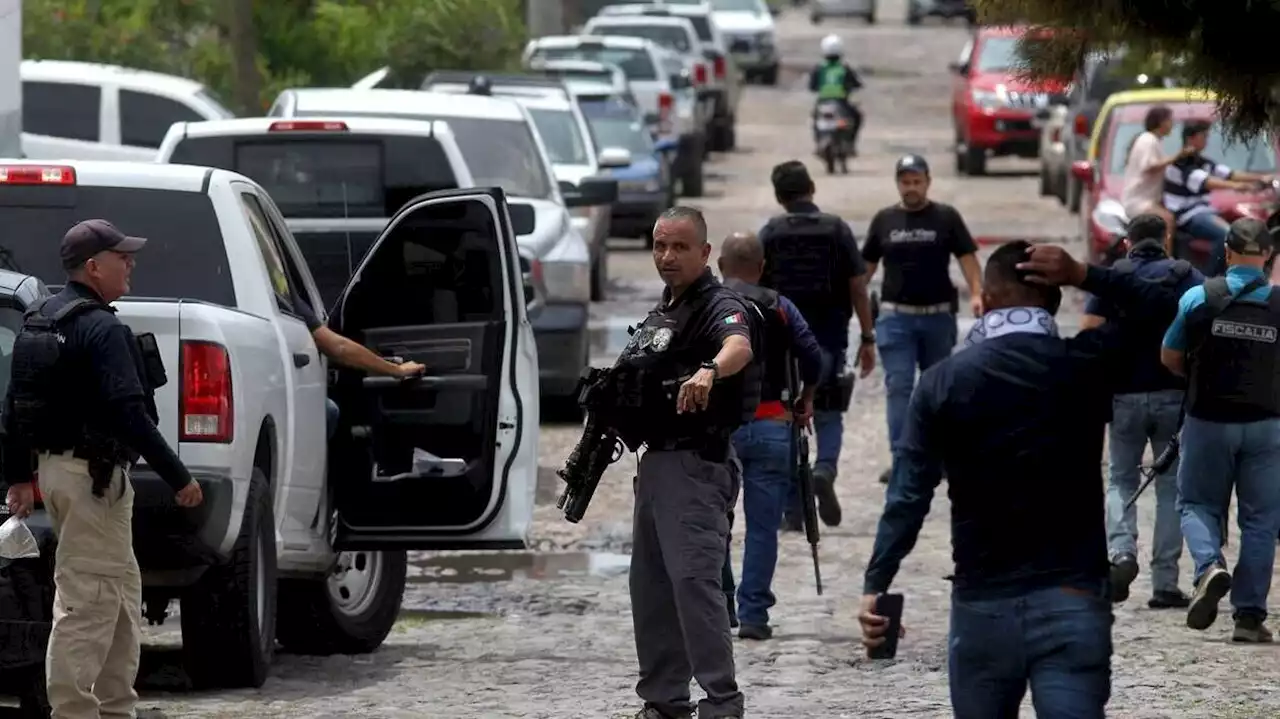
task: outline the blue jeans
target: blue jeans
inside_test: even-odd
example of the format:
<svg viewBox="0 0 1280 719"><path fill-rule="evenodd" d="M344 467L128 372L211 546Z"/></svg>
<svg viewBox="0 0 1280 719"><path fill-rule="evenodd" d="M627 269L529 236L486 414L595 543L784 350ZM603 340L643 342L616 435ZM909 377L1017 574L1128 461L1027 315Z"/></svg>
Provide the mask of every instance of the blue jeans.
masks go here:
<svg viewBox="0 0 1280 719"><path fill-rule="evenodd" d="M1247 423L1214 423L1188 416L1185 420L1181 443L1182 458L1178 474L1179 506L1182 532L1195 563L1196 582L1214 564L1226 564L1221 551L1223 518L1227 511L1233 486L1237 497L1237 520L1241 533L1238 561L1232 575L1231 601L1236 619L1245 616L1264 619L1275 559L1277 533L1280 529L1280 479L1275 474L1280 462L1280 418Z"/></svg>
<svg viewBox="0 0 1280 719"><path fill-rule="evenodd" d="M778 534L787 500L792 488L790 449L791 423L780 420L761 419L751 422L739 428L732 437L735 450L742 465L742 491L746 530L741 579L737 588L738 618L743 625L768 626L768 609L777 602L771 588L777 560Z"/></svg>
<svg viewBox="0 0 1280 719"><path fill-rule="evenodd" d="M815 472L825 473L834 480L837 473L838 461L842 445L843 427L843 412L839 410L822 410L814 412L813 423L817 455L814 464ZM822 367L821 382L825 384L834 382L846 362L846 350L821 347Z"/></svg>
<svg viewBox="0 0 1280 719"><path fill-rule="evenodd" d="M1206 274L1213 275L1220 275L1226 272L1225 247L1225 242L1229 229L1229 224L1220 216L1213 212L1204 212L1192 217L1180 229L1196 237L1210 240L1212 244L1212 251L1209 270Z"/></svg>
<svg viewBox="0 0 1280 719"><path fill-rule="evenodd" d="M1038 719L1103 719L1110 694L1110 671L1112 611L1102 586L1089 590L1061 587L1039 589L1013 598L964 601L952 595L949 649L949 684L955 719L1015 719L1029 682Z"/></svg>
<svg viewBox="0 0 1280 719"><path fill-rule="evenodd" d="M891 450L897 449L909 402L914 386L917 369L922 372L950 355L956 343L958 330L955 315L948 313L928 315L917 315L883 312L876 322L876 340L884 370L887 399L887 417Z"/></svg>
<svg viewBox="0 0 1280 719"><path fill-rule="evenodd" d="M1109 427L1110 479L1107 491L1107 536L1112 561L1120 554L1137 555L1138 526L1136 505L1124 512L1124 505L1141 484L1140 466L1146 446L1150 443L1154 458L1162 453L1177 430L1183 395L1181 389L1155 392L1123 394L1114 397L1112 420ZM1178 592L1178 566L1183 543L1177 507L1177 460L1169 471L1155 479L1156 509L1152 548L1151 577L1154 591Z"/></svg>

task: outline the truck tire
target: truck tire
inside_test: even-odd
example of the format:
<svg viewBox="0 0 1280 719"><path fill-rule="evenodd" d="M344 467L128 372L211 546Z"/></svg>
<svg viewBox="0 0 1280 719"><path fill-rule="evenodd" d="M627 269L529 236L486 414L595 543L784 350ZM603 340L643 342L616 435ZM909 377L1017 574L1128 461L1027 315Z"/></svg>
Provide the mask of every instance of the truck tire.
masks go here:
<svg viewBox="0 0 1280 719"><path fill-rule="evenodd" d="M608 283L608 273L607 246L602 246L597 257L590 270L590 300L594 302L605 301Z"/></svg>
<svg viewBox="0 0 1280 719"><path fill-rule="evenodd" d="M352 551L339 554L336 570L328 576L317 579L281 579L279 590L282 604L290 609L279 618L277 637L282 647L293 653L318 656L364 654L374 652L390 633L399 615L407 576L407 557L405 551Z"/></svg>
<svg viewBox="0 0 1280 719"><path fill-rule="evenodd" d="M681 177L682 195L686 197L701 197L704 192L704 164L703 149L705 145L705 140L691 150Z"/></svg>
<svg viewBox="0 0 1280 719"><path fill-rule="evenodd" d="M256 467L251 477L240 533L227 563L208 568L199 581L181 594L180 603L184 666L195 688L260 688L267 678L275 644L277 561L272 493L264 473Z"/></svg>

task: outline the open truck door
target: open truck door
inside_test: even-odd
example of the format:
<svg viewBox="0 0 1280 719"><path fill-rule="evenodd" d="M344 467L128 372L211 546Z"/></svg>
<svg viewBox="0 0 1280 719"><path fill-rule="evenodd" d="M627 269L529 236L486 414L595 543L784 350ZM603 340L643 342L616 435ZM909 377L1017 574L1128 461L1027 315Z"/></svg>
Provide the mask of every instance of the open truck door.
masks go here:
<svg viewBox="0 0 1280 719"><path fill-rule="evenodd" d="M499 188L470 188L429 193L409 201L394 215L372 245L338 299L329 320L331 328L382 355L424 364L425 376L407 380L366 376L363 372L337 368L332 377L330 395L342 409L330 452L329 485L332 489L331 539L336 550L525 548L536 488L538 400L536 356L524 345L529 339L515 235L504 193Z"/></svg>

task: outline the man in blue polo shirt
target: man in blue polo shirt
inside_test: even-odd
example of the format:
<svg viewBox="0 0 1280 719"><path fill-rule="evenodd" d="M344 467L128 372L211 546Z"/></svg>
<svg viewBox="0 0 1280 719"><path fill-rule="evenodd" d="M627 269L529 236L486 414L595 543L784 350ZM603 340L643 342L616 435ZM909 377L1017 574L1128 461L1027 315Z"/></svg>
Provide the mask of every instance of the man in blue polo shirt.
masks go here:
<svg viewBox="0 0 1280 719"><path fill-rule="evenodd" d="M1137 549L1138 532L1136 507L1124 508L1127 501L1141 484L1139 468L1148 443L1154 456L1160 456L1178 431L1184 396L1185 380L1169 372L1161 363L1159 350L1166 326L1151 322L1127 322L1126 329L1138 350L1116 369L1112 419L1109 425L1110 476L1107 493L1107 537L1111 563L1111 600L1118 603L1128 599L1131 584L1138 574ZM1178 566L1183 544L1177 507L1177 468L1176 463L1155 480L1156 508L1150 567L1153 593L1147 605L1153 609L1188 607L1190 600L1178 587ZM1164 218L1154 213L1134 216L1127 229L1128 255L1112 266L1141 279L1165 285L1179 296L1204 282L1204 276L1184 260L1169 259L1162 243L1169 227ZM1116 304L1092 297L1086 308L1082 329L1091 329L1107 322L1126 322L1124 314Z"/></svg>
<svg viewBox="0 0 1280 719"><path fill-rule="evenodd" d="M1179 504L1182 531L1195 564L1196 589L1187 614L1188 627L1205 630L1216 620L1219 602L1230 590L1235 622L1233 641L1256 643L1272 642L1272 634L1263 624L1274 565L1277 532L1280 528L1280 483L1275 476L1280 459L1280 295L1274 292L1265 269L1274 250L1274 239L1262 221L1244 217L1231 224L1225 243L1227 273L1186 292L1164 339L1160 360L1175 374L1188 376L1188 398L1181 440L1182 459L1178 474ZM1234 575L1227 571L1221 550L1225 516L1233 487L1236 493L1238 520L1241 531L1239 555Z"/></svg>

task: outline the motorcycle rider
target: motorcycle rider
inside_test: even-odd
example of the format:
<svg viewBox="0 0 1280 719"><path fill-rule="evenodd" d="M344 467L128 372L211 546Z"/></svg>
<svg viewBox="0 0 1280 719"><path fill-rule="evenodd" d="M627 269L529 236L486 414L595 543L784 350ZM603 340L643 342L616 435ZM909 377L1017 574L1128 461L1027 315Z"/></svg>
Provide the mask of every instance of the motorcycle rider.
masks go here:
<svg viewBox="0 0 1280 719"><path fill-rule="evenodd" d="M843 60L843 51L842 42L839 36L832 34L822 38L820 46L824 61L816 66L810 76L810 91L817 93L819 102L833 100L839 102L851 123L849 134L850 154L857 156L857 141L863 122L863 116L859 108L849 102L849 94L863 87L863 83L855 70ZM815 129L815 143L817 138Z"/></svg>

